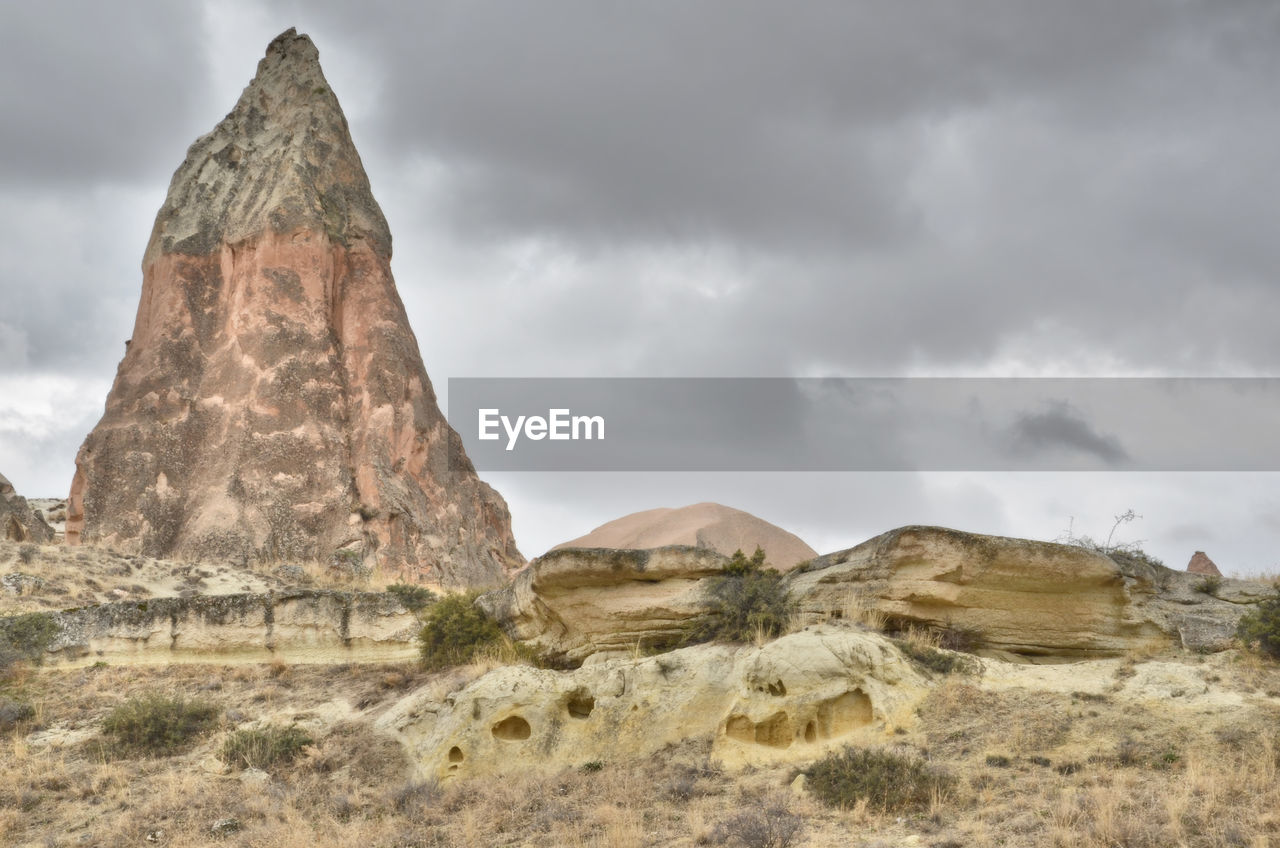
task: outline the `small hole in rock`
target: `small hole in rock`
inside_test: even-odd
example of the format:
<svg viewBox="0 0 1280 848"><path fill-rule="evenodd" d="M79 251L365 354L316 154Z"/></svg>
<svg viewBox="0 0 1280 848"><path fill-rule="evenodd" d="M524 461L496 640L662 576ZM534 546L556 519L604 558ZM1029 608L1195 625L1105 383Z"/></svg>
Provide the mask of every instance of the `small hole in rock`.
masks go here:
<svg viewBox="0 0 1280 848"><path fill-rule="evenodd" d="M583 693L576 693L570 697L567 703L567 709L570 716L577 719L584 719L589 717L595 706L595 700L593 696Z"/></svg>
<svg viewBox="0 0 1280 848"><path fill-rule="evenodd" d="M815 722L809 721L805 727L804 736L805 742L812 743L816 741L816 727Z"/></svg>
<svg viewBox="0 0 1280 848"><path fill-rule="evenodd" d="M511 741L528 739L531 734L531 728L527 720L518 715L513 715L493 725L492 734L496 739Z"/></svg>
<svg viewBox="0 0 1280 848"><path fill-rule="evenodd" d="M464 761L464 755L460 748L456 746L453 746L448 753L448 760L452 763L458 763Z"/></svg>

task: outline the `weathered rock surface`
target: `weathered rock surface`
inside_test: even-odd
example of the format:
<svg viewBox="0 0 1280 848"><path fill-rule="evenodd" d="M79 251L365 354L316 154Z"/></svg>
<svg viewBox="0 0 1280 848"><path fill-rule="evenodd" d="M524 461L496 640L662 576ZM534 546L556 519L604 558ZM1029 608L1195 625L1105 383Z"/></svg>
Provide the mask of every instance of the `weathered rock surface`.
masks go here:
<svg viewBox="0 0 1280 848"><path fill-rule="evenodd" d="M1191 558L1186 568L1187 573L1215 576L1221 577L1223 575L1214 562L1202 551L1196 551Z"/></svg>
<svg viewBox="0 0 1280 848"><path fill-rule="evenodd" d="M593 761L614 761L651 755L669 745L691 740L712 740L712 759L730 767L764 763L809 761L849 741L882 739L914 722L914 709L928 683L888 639L857 630L822 625L778 639L762 647L696 646L645 659L615 660L566 672L519 667L497 668L440 702L429 687L408 696L378 721L381 729L397 734L410 749L424 778L446 779L519 770L552 771Z"/></svg>
<svg viewBox="0 0 1280 848"><path fill-rule="evenodd" d="M28 505L40 516L53 532L52 541L61 542L64 538L66 515L66 500L54 498L28 498Z"/></svg>
<svg viewBox="0 0 1280 848"><path fill-rule="evenodd" d="M847 550L819 557L804 569L788 575L787 583L803 614L815 621L839 615L851 607L876 610L892 621L975 631L988 651L1033 657L1084 657L1113 655L1144 646L1168 644L1195 650L1220 650L1228 646L1244 606L1266 595L1266 586L1227 580L1215 597L1196 591L1192 576L1119 554L1113 558L1076 546L967 533L944 528L912 526L896 529Z"/></svg>
<svg viewBox="0 0 1280 848"><path fill-rule="evenodd" d="M40 543L51 541L54 536L53 531L40 514L31 508L26 499L17 494L12 484L0 474L0 538L18 542L33 542Z"/></svg>
<svg viewBox="0 0 1280 848"><path fill-rule="evenodd" d="M231 114L189 148L159 213L143 260L143 288L135 328L100 421L81 447L68 505L67 543L93 542L151 556L268 561L342 558L402 579L427 579L454 586L498 584L507 569L523 562L513 542L507 508L501 497L478 479L458 437L441 414L390 271L391 239L336 98L324 77L313 42L291 30L274 39Z"/></svg>
<svg viewBox="0 0 1280 848"><path fill-rule="evenodd" d="M481 597L478 602L515 638L527 642L550 658L575 664L595 655L597 659L644 649L668 647L679 642L689 624L705 612L704 578L719 574L730 559L711 550L688 547L669 547L652 550L557 549L537 559L519 573L510 585Z"/></svg>
<svg viewBox="0 0 1280 848"><path fill-rule="evenodd" d="M415 638L420 627L417 618L389 594L296 590L276 593L165 598L104 604L59 612L37 613L55 623L57 630L45 653L46 665L103 661L120 664L161 664L187 662L242 662L278 659L291 662L403 661L417 655Z"/></svg>
<svg viewBox="0 0 1280 848"><path fill-rule="evenodd" d="M572 548L650 549L669 546L690 546L708 549L730 556L738 549L749 555L759 546L765 551L768 564L782 572L817 556L817 552L796 535L746 512L714 503L700 503L680 508L661 508L634 513L604 524L584 536L556 546L555 550Z"/></svg>

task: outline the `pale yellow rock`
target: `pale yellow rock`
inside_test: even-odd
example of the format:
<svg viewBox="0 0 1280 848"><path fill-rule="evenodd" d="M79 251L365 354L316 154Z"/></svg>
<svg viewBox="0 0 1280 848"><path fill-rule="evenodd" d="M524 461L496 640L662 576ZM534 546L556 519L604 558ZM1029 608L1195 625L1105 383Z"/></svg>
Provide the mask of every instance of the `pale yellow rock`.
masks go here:
<svg viewBox="0 0 1280 848"><path fill-rule="evenodd" d="M1075 658L1112 655L1179 644L1190 649L1220 650L1228 645L1242 606L1193 591L1187 575L1120 555L1111 557L1076 546L976 534L935 527L912 526L890 531L850 549L821 557L786 578L806 620L823 620L855 610L871 610L887 621L973 631L988 653L1000 656Z"/></svg>
<svg viewBox="0 0 1280 848"><path fill-rule="evenodd" d="M338 592L321 590L295 590L289 592L151 599L144 602L114 602L51 614L59 629L43 660L50 665L84 665L102 661L112 664L165 664L191 662L260 662L278 660L293 663L404 661L417 656L415 637L420 627L417 618L396 599L383 593Z"/></svg>
<svg viewBox="0 0 1280 848"><path fill-rule="evenodd" d="M712 759L729 768L780 762L807 762L849 742L882 740L892 727L912 724L914 708L926 690L926 681L892 643L881 636L849 628L821 624L760 647L701 645L643 659L611 660L566 672L520 667L497 668L439 702L429 686L406 697L379 720L380 729L397 735L410 749L422 777L442 779L530 770L552 771L593 761L616 761L653 755L667 746L691 740L712 740Z"/></svg>
<svg viewBox="0 0 1280 848"><path fill-rule="evenodd" d="M713 551L689 547L667 547L650 550L570 549L551 551L522 570L510 585L482 597L479 602L515 638L527 642L547 656L576 663L596 655L593 660L631 654L637 650L678 644L688 623L705 612L702 579L720 574L729 559Z"/></svg>

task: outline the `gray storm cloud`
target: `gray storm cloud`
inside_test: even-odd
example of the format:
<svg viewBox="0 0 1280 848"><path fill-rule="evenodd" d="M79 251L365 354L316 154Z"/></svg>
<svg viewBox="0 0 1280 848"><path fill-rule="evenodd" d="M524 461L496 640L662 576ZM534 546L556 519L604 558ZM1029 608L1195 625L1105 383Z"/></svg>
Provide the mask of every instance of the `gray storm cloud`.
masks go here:
<svg viewBox="0 0 1280 848"><path fill-rule="evenodd" d="M394 270L434 381L454 376L870 376L924 373L1035 374L1267 374L1277 372L1280 245L1272 236L1280 179L1271 162L1280 143L1280 8L1271 3L813 3L798 7L766 3L295 3L60 3L7 8L0 31L0 172L6 188L0 200L0 369L35 392L46 374L100 386L110 380L130 330L141 278L137 264L166 185L189 143L226 112L266 43L289 25L313 35L347 117L397 241ZM3 433L0 455L34 456L40 445L75 443L71 429L60 435ZM61 490L71 457L56 457L25 472L43 492ZM1058 436L1094 452L1108 448L1058 421ZM595 508L570 487L560 494L586 513ZM1270 496L1258 489L1247 512L1267 512Z"/></svg>

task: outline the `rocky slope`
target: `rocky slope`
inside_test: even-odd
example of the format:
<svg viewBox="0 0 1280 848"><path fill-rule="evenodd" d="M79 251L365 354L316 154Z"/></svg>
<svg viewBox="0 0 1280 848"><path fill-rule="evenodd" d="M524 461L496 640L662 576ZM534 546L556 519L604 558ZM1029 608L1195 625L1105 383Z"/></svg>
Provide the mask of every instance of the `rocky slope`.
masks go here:
<svg viewBox="0 0 1280 848"><path fill-rule="evenodd" d="M660 508L634 513L604 524L583 536L556 546L555 550L571 548L649 549L671 546L690 546L708 549L730 557L738 549L749 555L759 546L764 550L770 566L785 571L816 556L817 552L796 535L744 511L714 503L701 503L679 508Z"/></svg>
<svg viewBox="0 0 1280 848"><path fill-rule="evenodd" d="M391 236L311 40L290 30L271 42L255 76L225 119L193 144L173 178L143 258L143 287L135 327L100 421L82 445L68 502L67 543L99 543L130 553L190 559L247 561L328 560L335 558L388 575L458 585L493 585L522 560L512 538L508 510L500 495L478 479L457 437L440 412L390 271Z"/></svg>

